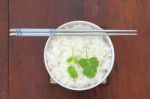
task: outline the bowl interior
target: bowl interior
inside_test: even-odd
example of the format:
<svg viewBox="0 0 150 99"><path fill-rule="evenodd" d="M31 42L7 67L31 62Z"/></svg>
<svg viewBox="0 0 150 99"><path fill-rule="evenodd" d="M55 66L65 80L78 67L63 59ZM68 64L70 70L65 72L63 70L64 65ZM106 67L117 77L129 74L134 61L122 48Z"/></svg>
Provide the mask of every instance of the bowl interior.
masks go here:
<svg viewBox="0 0 150 99"><path fill-rule="evenodd" d="M104 36L104 40L105 40L110 44L112 52L112 56L111 63L108 70L105 74L102 79L99 80L99 82L91 86L84 88L79 88L69 87L65 85L64 85L55 78L52 74L50 68L49 68L47 63L48 61L47 56L46 58L46 53L49 49L49 46L51 42L51 40L53 36L50 36L47 41L45 46L44 53L44 58L45 66L49 74L52 78L53 79L60 85L68 89L73 90L81 90L79 91L83 90L87 90L92 88L95 87L100 84L107 78L111 71L113 66L115 56L114 55L114 48L111 40L108 36ZM93 28L96 29L103 29L98 26L90 22L84 21L72 21L67 23L66 23L58 27L58 29L63 29L71 27L71 26L79 24L88 25Z"/></svg>

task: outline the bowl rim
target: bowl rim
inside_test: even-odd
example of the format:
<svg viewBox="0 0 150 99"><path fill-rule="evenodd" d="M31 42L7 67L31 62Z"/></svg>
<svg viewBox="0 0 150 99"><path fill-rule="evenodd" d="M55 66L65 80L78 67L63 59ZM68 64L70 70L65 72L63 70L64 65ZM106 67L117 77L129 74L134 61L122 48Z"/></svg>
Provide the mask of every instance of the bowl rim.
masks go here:
<svg viewBox="0 0 150 99"><path fill-rule="evenodd" d="M114 47L110 37L109 36L105 36L109 43L111 47L112 53L112 59L110 65L110 70L109 68L107 73L105 73L105 75L102 79L97 82L99 83L97 83L85 88L74 88L64 85L58 81L57 80L51 73L48 66L46 59L46 52L48 45L49 41L51 40L52 36L51 36L47 39L44 49L44 61L46 69L49 75L56 83L65 88L72 90L80 91L87 90L91 89L99 85L100 84L108 77L112 70L114 64L115 56ZM102 28L95 24L87 21L71 21L66 23L65 23L59 26L57 29L59 29L70 24L81 23L88 24L97 28L102 29Z"/></svg>

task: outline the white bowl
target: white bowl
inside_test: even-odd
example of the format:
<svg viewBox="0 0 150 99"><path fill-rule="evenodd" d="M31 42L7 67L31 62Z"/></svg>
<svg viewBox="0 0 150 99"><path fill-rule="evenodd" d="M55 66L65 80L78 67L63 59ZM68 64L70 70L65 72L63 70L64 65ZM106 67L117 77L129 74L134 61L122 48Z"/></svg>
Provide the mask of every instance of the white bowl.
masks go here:
<svg viewBox="0 0 150 99"><path fill-rule="evenodd" d="M85 88L75 88L64 85L55 78L52 74L48 66L47 60L48 60L46 57L46 53L48 49L48 46L51 41L50 41L52 37L53 36L49 37L46 43L44 51L44 58L45 66L47 70L47 71L51 77L56 82L60 85L68 89L73 90L81 91L82 90L87 90L97 86L100 84L107 78L111 71L113 67L115 57L114 52L114 48L111 40L110 37L106 36L105 37L108 43L110 44L112 52L112 57L111 62L109 68L105 74L102 79L99 80L99 82L93 85L89 86ZM58 27L58 29L61 29L65 27L72 26L74 24L87 24L95 28L96 29L103 29L98 26L90 22L84 21L72 21L67 23L66 23Z"/></svg>

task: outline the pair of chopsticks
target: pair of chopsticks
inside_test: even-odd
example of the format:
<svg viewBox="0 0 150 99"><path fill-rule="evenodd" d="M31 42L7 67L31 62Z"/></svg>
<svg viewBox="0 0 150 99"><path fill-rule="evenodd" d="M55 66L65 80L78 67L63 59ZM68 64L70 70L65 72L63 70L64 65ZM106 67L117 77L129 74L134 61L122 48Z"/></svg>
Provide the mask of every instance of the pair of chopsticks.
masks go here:
<svg viewBox="0 0 150 99"><path fill-rule="evenodd" d="M42 29L26 28L13 28L9 30L10 32L10 34L8 35L13 36L45 36L58 35L75 36L117 36L117 35L119 36L128 35L132 36L137 35L137 30L81 30L65 29Z"/></svg>

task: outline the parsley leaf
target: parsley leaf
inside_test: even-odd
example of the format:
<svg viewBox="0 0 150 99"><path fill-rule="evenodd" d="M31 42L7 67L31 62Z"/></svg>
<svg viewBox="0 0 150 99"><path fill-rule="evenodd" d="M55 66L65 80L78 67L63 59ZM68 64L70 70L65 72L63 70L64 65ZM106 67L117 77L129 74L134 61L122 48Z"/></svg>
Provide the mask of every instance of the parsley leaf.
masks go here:
<svg viewBox="0 0 150 99"><path fill-rule="evenodd" d="M99 60L98 62L97 57L92 57L88 59L88 65L94 68L97 68L99 64Z"/></svg>
<svg viewBox="0 0 150 99"><path fill-rule="evenodd" d="M83 73L86 77L91 78L95 77L95 76L97 72L97 68L99 64L99 60L98 62L97 57L94 57L88 58L87 48L86 50L86 58L81 58L79 61L80 66L83 68Z"/></svg>
<svg viewBox="0 0 150 99"><path fill-rule="evenodd" d="M78 75L76 70L74 66L76 64L78 64L78 60L77 57L75 57L73 53L74 49L72 47L72 56L70 57L66 60L67 62L70 66L68 66L68 70L67 68L68 74L69 74L71 78L76 79L78 78Z"/></svg>
<svg viewBox="0 0 150 99"><path fill-rule="evenodd" d="M79 64L84 68L88 65L88 59L83 58L79 60Z"/></svg>
<svg viewBox="0 0 150 99"><path fill-rule="evenodd" d="M71 56L73 57L69 57L66 61L69 63L74 62L74 63L78 63L78 61L77 57Z"/></svg>
<svg viewBox="0 0 150 99"><path fill-rule="evenodd" d="M83 73L86 77L91 78L95 77L97 70L96 68L86 67L85 69L84 67Z"/></svg>
<svg viewBox="0 0 150 99"><path fill-rule="evenodd" d="M78 76L76 69L72 66L69 66L67 70L71 78L72 77L74 79L76 79Z"/></svg>
<svg viewBox="0 0 150 99"><path fill-rule="evenodd" d="M97 68L99 64L99 62L96 57L92 57L88 59L83 58L79 60L79 63L82 68L83 66L83 74L89 78L91 78L95 77L97 70Z"/></svg>

